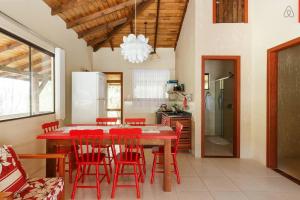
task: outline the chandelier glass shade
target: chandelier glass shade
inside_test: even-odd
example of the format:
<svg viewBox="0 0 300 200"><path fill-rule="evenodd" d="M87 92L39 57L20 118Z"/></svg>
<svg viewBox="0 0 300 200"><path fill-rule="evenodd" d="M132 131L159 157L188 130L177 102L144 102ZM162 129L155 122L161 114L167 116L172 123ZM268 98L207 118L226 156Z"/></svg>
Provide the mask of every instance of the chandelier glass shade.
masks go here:
<svg viewBox="0 0 300 200"><path fill-rule="evenodd" d="M125 60L127 60L132 63L141 63L148 59L149 56L152 51L152 47L148 44L149 39L147 38L143 35L139 35L137 36L133 34L129 34L128 36L124 36L123 39L123 43L120 45L121 49L121 53L124 57Z"/></svg>
<svg viewBox="0 0 300 200"><path fill-rule="evenodd" d="M135 1L135 34L130 34L127 36L123 36L123 43L120 45L121 49L121 53L124 57L125 60L127 60L132 63L141 63L148 59L149 56L152 51L152 47L148 44L150 38L146 38L146 27L147 23L145 21L145 35L139 34L141 35L137 35L137 30L136 32L137 27L136 24L137 8L137 4L136 0Z"/></svg>

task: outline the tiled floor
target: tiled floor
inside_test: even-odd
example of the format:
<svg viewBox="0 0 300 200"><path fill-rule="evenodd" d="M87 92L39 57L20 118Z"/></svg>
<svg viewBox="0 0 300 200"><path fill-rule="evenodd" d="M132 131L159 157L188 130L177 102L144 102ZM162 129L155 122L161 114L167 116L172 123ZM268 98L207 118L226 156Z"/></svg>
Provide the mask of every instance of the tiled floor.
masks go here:
<svg viewBox="0 0 300 200"><path fill-rule="evenodd" d="M222 159L218 158L214 159L195 159L192 155L186 154L179 154L178 159L182 182L179 186L177 184L174 176L173 179L173 190L169 193L162 192L162 174L156 175L156 180L152 186L149 182L149 177L151 169L152 157L149 151L147 154L147 175L145 183L141 185L141 199L150 200L156 200L160 199L165 200L214 200L300 200L300 186L292 182L271 170L267 169L262 165L253 160L237 159ZM136 199L135 193L135 189L122 189L118 188L116 194L116 199L120 199L124 200L131 199ZM96 189L79 189L76 195L76 199L85 199L89 200L96 199ZM105 182L101 182L101 199L110 199L111 186ZM66 199L70 199L71 185L66 184ZM93 177L90 177L87 184L95 184ZM134 180L123 179L124 182Z"/></svg>
<svg viewBox="0 0 300 200"><path fill-rule="evenodd" d="M214 138L219 139L217 138L223 139L222 137L216 136L205 136L205 155L208 156L233 156L233 145L232 143L226 144L219 144L213 143L210 139L210 138Z"/></svg>

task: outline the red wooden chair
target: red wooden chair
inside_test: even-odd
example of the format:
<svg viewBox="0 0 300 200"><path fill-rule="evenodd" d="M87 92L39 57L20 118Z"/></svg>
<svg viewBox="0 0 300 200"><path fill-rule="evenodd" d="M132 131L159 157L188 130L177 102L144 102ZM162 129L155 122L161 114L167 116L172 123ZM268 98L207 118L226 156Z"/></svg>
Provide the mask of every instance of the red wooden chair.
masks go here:
<svg viewBox="0 0 300 200"><path fill-rule="evenodd" d="M96 121L97 125L102 126L108 126L115 125L117 124L117 120L119 119L115 118L96 118ZM111 164L113 160L113 156L111 154L111 145L105 145L101 148L106 148L107 154L106 153L106 158L107 158L110 170L111 174L112 172L112 164Z"/></svg>
<svg viewBox="0 0 300 200"><path fill-rule="evenodd" d="M112 138L112 148L115 162L115 166L114 179L112 189L111 198L114 198L116 189L118 187L136 187L137 198L140 198L139 181L140 179L143 183L144 179L142 169L140 161L141 153L140 154L141 147L139 142L141 133L142 133L141 129L137 128L119 129L111 129L110 134ZM118 185L118 179L120 175L123 176L131 176L131 175L135 177L135 185ZM126 173L119 170L123 165L133 166L133 173ZM118 147L118 149L115 148Z"/></svg>
<svg viewBox="0 0 300 200"><path fill-rule="evenodd" d="M79 149L75 151L75 155L77 166L77 171L74 184L71 198L74 199L77 188L97 188L97 197L99 200L101 195L100 188L100 184L104 179L106 177L108 183L110 183L110 179L108 173L108 171L105 159L105 154L101 152L103 130L71 130L69 135L73 136L72 143L75 150L79 144ZM96 175L96 186L77 185L80 179L84 182L84 175ZM90 167L95 166L96 173L85 173L86 167ZM104 167L104 174L100 174L99 168L102 164ZM100 175L103 177L100 179Z"/></svg>
<svg viewBox="0 0 300 200"><path fill-rule="evenodd" d="M68 170L66 170L69 174L69 182L72 183L72 177L73 165L72 167L73 159L73 151L71 146L57 145L56 146L56 153L61 154L65 154L68 159L68 161L64 163L68 164ZM50 122L42 124L42 128L45 134L49 132L54 131L59 128L59 121L53 121L55 122ZM56 168L58 172L60 162L59 164L58 159L56 163L57 164Z"/></svg>
<svg viewBox="0 0 300 200"><path fill-rule="evenodd" d="M125 124L127 124L133 126L145 126L146 122L146 119L144 118L125 118ZM145 157L144 150L143 146L141 146L141 151L142 157L141 157L143 165L143 170L146 175L146 161Z"/></svg>
<svg viewBox="0 0 300 200"><path fill-rule="evenodd" d="M172 164L174 167L174 172L176 175L177 179L177 183L180 184L180 178L178 166L176 157L178 148L179 140L182 133L183 126L181 123L177 122L176 123L176 132L177 138L174 146L172 146L171 150L171 154L173 159L173 163ZM159 156L164 156L164 148L162 147L153 147L152 149L152 153L154 156L152 170L151 178L150 181L153 185L155 173L164 173L164 171L156 171L156 165L163 165L163 163L157 162Z"/></svg>

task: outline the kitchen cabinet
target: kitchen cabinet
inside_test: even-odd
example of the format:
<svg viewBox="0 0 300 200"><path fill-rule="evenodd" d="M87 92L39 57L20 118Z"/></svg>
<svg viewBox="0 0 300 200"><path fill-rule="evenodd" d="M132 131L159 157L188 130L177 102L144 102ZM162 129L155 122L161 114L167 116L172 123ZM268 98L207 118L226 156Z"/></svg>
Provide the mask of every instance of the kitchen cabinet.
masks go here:
<svg viewBox="0 0 300 200"><path fill-rule="evenodd" d="M179 121L183 126L182 134L179 141L179 145L178 149L182 151L187 151L191 150L192 134L192 133L191 114L179 115L173 114L175 115L173 115L169 113L163 113L162 116L162 124L173 128L174 131L176 127L176 122Z"/></svg>

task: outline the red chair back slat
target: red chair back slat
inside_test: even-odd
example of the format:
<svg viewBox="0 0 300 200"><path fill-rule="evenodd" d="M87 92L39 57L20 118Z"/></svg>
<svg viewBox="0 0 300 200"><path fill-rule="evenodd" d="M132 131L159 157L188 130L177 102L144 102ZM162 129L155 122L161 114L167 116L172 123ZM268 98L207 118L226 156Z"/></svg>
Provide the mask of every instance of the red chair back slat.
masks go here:
<svg viewBox="0 0 300 200"><path fill-rule="evenodd" d="M42 128L44 131L44 133L47 133L55 130L59 128L59 121L53 121L55 122L50 122L42 124Z"/></svg>
<svg viewBox="0 0 300 200"><path fill-rule="evenodd" d="M141 149L140 142L140 135L142 134L142 130L139 128L115 128L110 130L109 134L110 133L112 140L112 148L113 154L115 161L134 161L138 160L138 157ZM116 147L118 147L118 151L117 149ZM118 158L118 154L119 152L119 156Z"/></svg>
<svg viewBox="0 0 300 200"><path fill-rule="evenodd" d="M177 153L179 142L180 138L182 134L183 125L179 122L177 120L176 125L176 130L175 130L177 137L174 147L175 149L175 153Z"/></svg>
<svg viewBox="0 0 300 200"><path fill-rule="evenodd" d="M141 126L145 125L146 121L146 119L144 118L126 118L125 120L125 124L131 125L134 126Z"/></svg>
<svg viewBox="0 0 300 200"><path fill-rule="evenodd" d="M106 126L112 125L116 125L117 124L117 120L119 119L116 118L96 118L97 125Z"/></svg>
<svg viewBox="0 0 300 200"><path fill-rule="evenodd" d="M103 130L98 129L100 130L71 130L69 135L73 136L72 142L75 152L75 156L77 163L91 163L89 164L97 163L101 162L102 157L101 156L101 151L103 131ZM76 148L78 144L79 148Z"/></svg>

